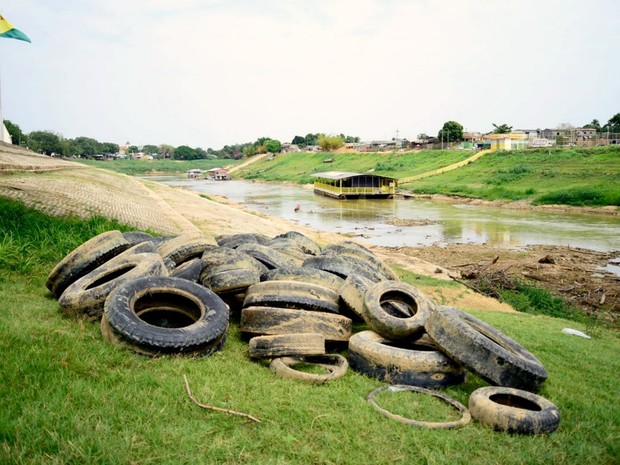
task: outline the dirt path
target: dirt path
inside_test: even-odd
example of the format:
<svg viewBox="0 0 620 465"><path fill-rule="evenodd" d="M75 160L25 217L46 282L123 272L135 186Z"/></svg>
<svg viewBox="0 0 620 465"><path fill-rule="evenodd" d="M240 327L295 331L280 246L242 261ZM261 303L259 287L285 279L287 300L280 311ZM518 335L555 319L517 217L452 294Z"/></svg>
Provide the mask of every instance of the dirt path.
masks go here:
<svg viewBox="0 0 620 465"><path fill-rule="evenodd" d="M439 169L427 172L413 176L400 179L399 181L399 185L405 184L420 179L443 173L449 171L459 168L482 157L483 156L493 152L493 150L488 149L486 150L482 150L478 152L474 155L466 159Z"/></svg>
<svg viewBox="0 0 620 465"><path fill-rule="evenodd" d="M263 159L269 155L268 153L264 153L266 154L261 154L250 157L245 161L242 163L231 168L230 168L229 172L234 172L238 170L254 163L258 161Z"/></svg>

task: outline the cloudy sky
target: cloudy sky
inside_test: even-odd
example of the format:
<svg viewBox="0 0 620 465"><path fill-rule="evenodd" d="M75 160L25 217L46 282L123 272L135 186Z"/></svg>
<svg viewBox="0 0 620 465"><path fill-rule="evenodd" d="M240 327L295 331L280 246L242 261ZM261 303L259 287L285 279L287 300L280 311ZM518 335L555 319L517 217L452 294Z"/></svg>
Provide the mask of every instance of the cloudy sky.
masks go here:
<svg viewBox="0 0 620 465"><path fill-rule="evenodd" d="M0 13L31 38L32 44L3 38L0 42L0 64L3 116L20 125L23 131L50 130L69 138L85 136L116 143L188 145L205 148L249 141L265 136L287 141L310 132L343 133L367 139L402 137L412 139L422 132L434 135L446 120L457 120L468 130L490 131L493 123L506 123L517 128L555 127L560 123L583 125L596 118L604 122L620 111L620 0L441 0L22 0L5 4Z"/></svg>

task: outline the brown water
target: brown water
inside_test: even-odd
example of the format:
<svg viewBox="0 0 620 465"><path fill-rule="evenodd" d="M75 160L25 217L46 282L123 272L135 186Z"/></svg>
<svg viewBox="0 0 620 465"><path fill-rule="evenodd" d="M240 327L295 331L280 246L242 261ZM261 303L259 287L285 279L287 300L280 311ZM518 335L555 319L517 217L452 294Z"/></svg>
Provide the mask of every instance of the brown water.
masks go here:
<svg viewBox="0 0 620 465"><path fill-rule="evenodd" d="M198 192L226 197L232 201L241 203L253 210L288 219L321 230L350 234L362 237L369 243L384 246L412 246L453 243L484 243L513 248L534 244L545 244L578 247L602 251L620 251L620 216L615 216L540 212L536 211L503 209L492 207L437 203L429 200L405 199L371 200L367 199L342 201L317 195L311 190L302 187L235 180L227 181L189 180L183 177L157 176L148 179L172 185L185 187ZM393 225L403 221L407 223L421 221L430 224L405 226ZM301 208L296 213L295 208L298 203Z"/></svg>

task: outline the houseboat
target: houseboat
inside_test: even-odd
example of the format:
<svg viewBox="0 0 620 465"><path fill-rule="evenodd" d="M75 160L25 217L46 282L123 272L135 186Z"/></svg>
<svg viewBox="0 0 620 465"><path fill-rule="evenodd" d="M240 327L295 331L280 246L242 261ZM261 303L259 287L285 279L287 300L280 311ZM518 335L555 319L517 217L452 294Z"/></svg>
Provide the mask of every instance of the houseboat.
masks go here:
<svg viewBox="0 0 620 465"><path fill-rule="evenodd" d="M230 179L229 170L222 168L214 168L212 169L207 171L207 178L211 180L228 180Z"/></svg>
<svg viewBox="0 0 620 465"><path fill-rule="evenodd" d="M198 178L201 176L202 176L202 171L199 169L190 169L187 174L187 177L191 179Z"/></svg>
<svg viewBox="0 0 620 465"><path fill-rule="evenodd" d="M392 198L396 192L397 184L397 179L378 175L348 172L330 171L331 172L315 173L314 192L318 194L340 199L377 198Z"/></svg>

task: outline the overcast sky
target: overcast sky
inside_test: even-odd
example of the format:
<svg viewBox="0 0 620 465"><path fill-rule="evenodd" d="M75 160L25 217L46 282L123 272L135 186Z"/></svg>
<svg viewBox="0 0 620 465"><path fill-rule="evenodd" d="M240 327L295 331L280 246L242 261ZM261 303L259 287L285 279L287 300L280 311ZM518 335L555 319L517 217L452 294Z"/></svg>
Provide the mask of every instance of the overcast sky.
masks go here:
<svg viewBox="0 0 620 465"><path fill-rule="evenodd" d="M224 145L252 141L263 135L285 141L310 132L343 133L368 139L415 138L421 131L434 136L446 120L457 120L468 130L490 131L493 123L506 123L516 128L543 128L565 123L582 126L595 118L605 122L620 110L620 0L441 0L21 0L3 5L0 13L31 38L32 43L0 39L3 117L17 123L23 131L50 130L69 138L86 136L107 142L220 148Z"/></svg>

